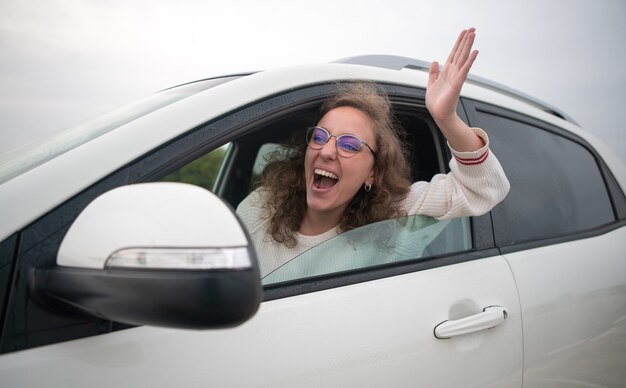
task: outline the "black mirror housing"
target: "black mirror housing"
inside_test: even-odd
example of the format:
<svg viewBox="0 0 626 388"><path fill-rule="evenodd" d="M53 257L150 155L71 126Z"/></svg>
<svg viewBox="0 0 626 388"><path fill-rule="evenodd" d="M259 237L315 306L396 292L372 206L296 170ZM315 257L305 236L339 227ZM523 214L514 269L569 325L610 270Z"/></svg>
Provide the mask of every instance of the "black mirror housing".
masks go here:
<svg viewBox="0 0 626 388"><path fill-rule="evenodd" d="M231 327L243 323L255 314L261 300L261 289L258 271L253 268L238 270L205 270L201 271L169 270L150 271L146 270L122 269L99 270L95 269L69 268L55 266L54 268L34 269L31 275L31 290L44 305L59 307L64 306L68 310L104 319L136 325L149 325L187 329L206 329Z"/></svg>

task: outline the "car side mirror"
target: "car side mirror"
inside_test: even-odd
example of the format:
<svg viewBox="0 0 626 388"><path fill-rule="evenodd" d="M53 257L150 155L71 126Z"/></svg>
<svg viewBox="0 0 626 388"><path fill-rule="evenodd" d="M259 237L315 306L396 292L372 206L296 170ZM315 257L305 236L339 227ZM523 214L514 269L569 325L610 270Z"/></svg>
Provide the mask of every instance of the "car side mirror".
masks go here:
<svg viewBox="0 0 626 388"><path fill-rule="evenodd" d="M55 267L33 269L30 285L35 296L49 307L69 309L96 317L130 324L202 329L234 326L247 320L257 311L261 298L260 276L255 252L244 228L231 208L213 193L199 187L187 184L158 182L123 186L102 194L87 206L72 224L60 246Z"/></svg>

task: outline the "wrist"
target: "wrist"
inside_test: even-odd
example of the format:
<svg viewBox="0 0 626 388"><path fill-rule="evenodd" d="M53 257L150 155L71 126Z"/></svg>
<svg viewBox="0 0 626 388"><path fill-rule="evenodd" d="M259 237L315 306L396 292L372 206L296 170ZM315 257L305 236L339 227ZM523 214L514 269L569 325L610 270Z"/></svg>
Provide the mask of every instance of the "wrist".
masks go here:
<svg viewBox="0 0 626 388"><path fill-rule="evenodd" d="M473 152L482 148L485 144L484 140L475 133L466 123L461 120L459 116L455 114L453 118L446 120L439 120L435 119L435 122L447 140L450 146L454 149L461 152Z"/></svg>
<svg viewBox="0 0 626 388"><path fill-rule="evenodd" d="M459 116L455 113L445 119L433 117L435 123L444 135L446 138L453 137L457 134L462 134L470 130L469 126L461 120Z"/></svg>

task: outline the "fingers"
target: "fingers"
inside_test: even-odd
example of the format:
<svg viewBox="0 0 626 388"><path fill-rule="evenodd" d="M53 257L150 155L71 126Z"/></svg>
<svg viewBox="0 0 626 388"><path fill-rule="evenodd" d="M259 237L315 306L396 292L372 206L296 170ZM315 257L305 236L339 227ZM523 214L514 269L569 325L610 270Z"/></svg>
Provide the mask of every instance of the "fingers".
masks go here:
<svg viewBox="0 0 626 388"><path fill-rule="evenodd" d="M470 29L462 31L458 38L452 51L448 59L448 62L454 64L459 68L464 66L469 57L469 55L473 45L475 37L475 28L470 28Z"/></svg>
<svg viewBox="0 0 626 388"><path fill-rule="evenodd" d="M446 64L454 62L454 58L457 51L466 33L466 30L463 30L459 35L452 50L451 51L446 61Z"/></svg>
<svg viewBox="0 0 626 388"><path fill-rule="evenodd" d="M464 65L468 58L474 42L475 36L475 31L473 28L468 31L463 40L461 49L459 57L457 58L457 62L460 66Z"/></svg>
<svg viewBox="0 0 626 388"><path fill-rule="evenodd" d="M460 69L459 72L459 77L462 81L461 82L465 81L474 62L479 53L478 50L474 50L469 56L467 60Z"/></svg>
<svg viewBox="0 0 626 388"><path fill-rule="evenodd" d="M432 85L441 77L450 82L458 87L464 83L475 60L478 54L477 50L472 50L475 38L475 28L472 27L460 33L440 75L440 65L436 62L432 63L429 70L429 75L428 88Z"/></svg>

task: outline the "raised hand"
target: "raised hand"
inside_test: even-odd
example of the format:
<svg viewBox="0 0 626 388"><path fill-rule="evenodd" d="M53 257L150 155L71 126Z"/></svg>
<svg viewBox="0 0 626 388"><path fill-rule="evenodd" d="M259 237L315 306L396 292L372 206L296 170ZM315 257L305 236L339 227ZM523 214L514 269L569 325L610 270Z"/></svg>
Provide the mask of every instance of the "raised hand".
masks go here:
<svg viewBox="0 0 626 388"><path fill-rule="evenodd" d="M441 72L437 61L432 62L430 67L429 78L426 94L426 106L433 117L440 125L457 119L456 108L459 98L462 86L467 76L472 65L478 54L477 50L471 51L475 36L475 29L471 28L461 32Z"/></svg>
<svg viewBox="0 0 626 388"><path fill-rule="evenodd" d="M456 112L456 107L459 100L461 89L472 65L478 54L477 50L471 51L475 36L475 29L471 28L461 32L441 72L437 61L433 61L430 67L429 78L426 94L426 106L451 147L461 152L475 151L483 147L484 143L459 117Z"/></svg>

